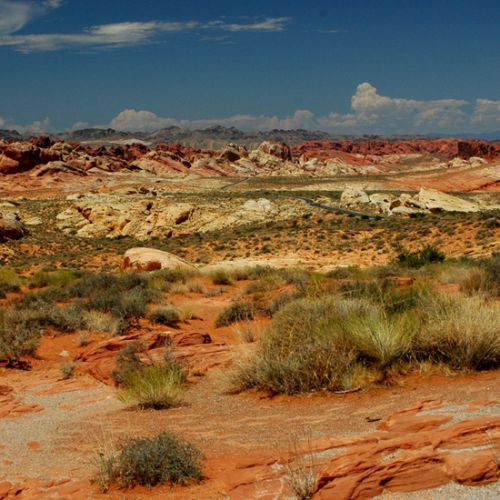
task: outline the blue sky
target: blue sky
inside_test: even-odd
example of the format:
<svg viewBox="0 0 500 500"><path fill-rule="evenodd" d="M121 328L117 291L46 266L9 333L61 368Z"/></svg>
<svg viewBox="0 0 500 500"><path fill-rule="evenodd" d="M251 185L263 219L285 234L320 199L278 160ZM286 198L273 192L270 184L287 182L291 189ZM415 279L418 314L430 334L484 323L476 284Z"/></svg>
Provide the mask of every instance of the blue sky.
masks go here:
<svg viewBox="0 0 500 500"><path fill-rule="evenodd" d="M148 130L173 125L201 128L219 123L244 129L297 128L321 129L341 133L439 133L484 132L500 130L500 2L496 0L313 0L36 0L0 0L0 128L59 130L92 126L110 126L125 130Z"/></svg>

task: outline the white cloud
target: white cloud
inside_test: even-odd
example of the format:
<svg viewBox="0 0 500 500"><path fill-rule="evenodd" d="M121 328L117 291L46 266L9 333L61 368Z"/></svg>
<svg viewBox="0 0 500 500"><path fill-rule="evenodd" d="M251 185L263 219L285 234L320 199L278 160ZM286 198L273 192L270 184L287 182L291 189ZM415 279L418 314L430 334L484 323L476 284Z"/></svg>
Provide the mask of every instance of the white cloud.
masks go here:
<svg viewBox="0 0 500 500"><path fill-rule="evenodd" d="M24 132L38 134L44 133L50 131L51 127L50 119L48 117L43 120L38 120L28 125L21 125L13 123L4 118L0 117L0 128L11 130L16 130L19 132Z"/></svg>
<svg viewBox="0 0 500 500"><path fill-rule="evenodd" d="M358 85L355 93L351 99L352 112L345 114L332 113L319 119L322 126L332 130L342 129L355 130L362 128L367 131L376 130L382 126L385 131L395 133L403 131L418 132L445 129L457 129L464 126L467 116L463 108L467 105L467 101L454 99L448 99L423 101L403 98L396 98L380 95L375 87L366 81Z"/></svg>
<svg viewBox="0 0 500 500"><path fill-rule="evenodd" d="M77 121L79 122L74 123L71 128L70 130L80 130L85 129L90 127L90 125L88 122L82 121Z"/></svg>
<svg viewBox="0 0 500 500"><path fill-rule="evenodd" d="M275 32L284 30L286 26L292 19L288 17L281 17L277 18L266 18L263 20L250 23L230 23L218 20L216 21L212 21L203 26L206 28L215 28L231 32L256 31Z"/></svg>
<svg viewBox="0 0 500 500"><path fill-rule="evenodd" d="M161 117L150 111L139 111L132 109L126 109L118 114L110 123L109 126L117 130L126 131L150 131L173 126L189 128L206 128L218 125L229 127L234 127L244 130L260 130L283 129L308 128L314 123L314 114L307 110L297 110L292 117L281 118L274 116L239 114L224 118L218 119L181 120L175 118Z"/></svg>
<svg viewBox="0 0 500 500"><path fill-rule="evenodd" d="M489 127L493 129L496 127L500 127L500 100L477 99L474 111L472 117L471 121L473 124L485 126Z"/></svg>
<svg viewBox="0 0 500 500"><path fill-rule="evenodd" d="M12 47L20 52L51 51L78 47L103 48L120 47L152 43L166 33L192 32L196 30L200 32L214 31L231 32L274 32L283 31L290 19L284 17L272 18L246 23L229 23L225 21L218 20L202 23L197 21L179 22L150 21L144 22L124 22L92 26L78 33L17 34L13 34L24 26L34 15L34 8L31 2L17 2L13 3L7 0L0 0L0 14L2 4L6 6L12 4L14 11L7 15L4 28L0 23L0 46ZM60 6L62 2L52 1L51 5Z"/></svg>
<svg viewBox="0 0 500 500"><path fill-rule="evenodd" d="M171 126L191 128L204 128L216 125L232 126L244 130L297 129L320 129L340 133L423 133L434 132L451 133L456 132L492 130L500 124L500 101L492 101L484 99L477 99L474 113L468 112L468 101L453 99L427 100L418 100L403 98L395 98L381 95L375 87L367 82L359 84L351 100L351 111L345 114L334 112L324 116L318 116L308 110L297 110L292 116L286 117L240 114L218 119L182 120L171 117L161 117L150 111L138 111L131 109L124 110L113 119L109 126L118 130L131 131L146 131ZM478 125L484 125L480 130Z"/></svg>
<svg viewBox="0 0 500 500"><path fill-rule="evenodd" d="M238 114L222 118L213 118L190 120L161 116L151 111L145 110L125 109L112 119L110 123L99 128L109 127L123 131L150 131L173 126L195 129L201 129L219 125L246 130L297 129L322 130L343 134L374 133L378 134L442 132L441 133L489 132L498 130L500 125L500 100L476 99L474 110L467 101L454 99L420 100L382 96L371 83L364 82L358 86L351 100L351 111L345 114L334 112L324 115L316 115L308 110L297 110L290 116L281 117L277 116ZM25 126L15 125L0 117L0 128L16 129L20 131L43 132L49 131L51 127L49 118ZM88 122L77 122L70 129L74 130L92 127ZM109 28L114 36L120 37L120 31Z"/></svg>
<svg viewBox="0 0 500 500"><path fill-rule="evenodd" d="M32 20L37 17L45 14L51 9L59 8L62 4L62 0L29 1L27 0L0 0L0 37L7 36L20 30Z"/></svg>

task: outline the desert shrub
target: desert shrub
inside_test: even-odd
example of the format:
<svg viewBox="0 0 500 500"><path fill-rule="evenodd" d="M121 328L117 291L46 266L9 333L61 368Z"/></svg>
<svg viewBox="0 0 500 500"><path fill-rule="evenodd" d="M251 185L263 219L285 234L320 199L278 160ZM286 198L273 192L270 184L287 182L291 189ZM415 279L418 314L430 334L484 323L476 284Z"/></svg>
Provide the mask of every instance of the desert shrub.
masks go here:
<svg viewBox="0 0 500 500"><path fill-rule="evenodd" d="M391 315L379 307L374 307L363 315L354 315L345 322L345 335L349 342L353 346L360 357L366 358L377 365L377 369L384 370L393 363L406 358L410 353L413 340L418 330L419 324L418 316L410 313Z"/></svg>
<svg viewBox="0 0 500 500"><path fill-rule="evenodd" d="M300 295L296 293L283 292L272 299L268 310L266 311L268 315L272 317L283 307L291 302L300 298Z"/></svg>
<svg viewBox="0 0 500 500"><path fill-rule="evenodd" d="M114 381L118 384L122 384L128 372L131 372L141 368L143 364L139 358L138 353L144 350L144 345L139 341L134 341L129 344L119 352L116 358L116 368L111 374Z"/></svg>
<svg viewBox="0 0 500 500"><path fill-rule="evenodd" d="M173 327L177 326L177 324L180 320L180 315L178 310L171 306L163 306L157 308L148 315L148 319L153 322Z"/></svg>
<svg viewBox="0 0 500 500"><path fill-rule="evenodd" d="M255 342L259 336L259 329L255 327L252 323L247 321L239 326L234 328L235 332L241 340L242 342L249 343Z"/></svg>
<svg viewBox="0 0 500 500"><path fill-rule="evenodd" d="M22 356L34 354L39 344L42 332L42 329L36 320L36 312L27 310L1 310L0 319L0 359L10 362L14 361Z"/></svg>
<svg viewBox="0 0 500 500"><path fill-rule="evenodd" d="M487 300L481 295L470 297L436 296L428 301L423 309L426 319L419 336L414 339L414 350L419 358L449 365L455 369L478 370L482 369L497 368L500 364L500 319L499 308L495 301Z"/></svg>
<svg viewBox="0 0 500 500"><path fill-rule="evenodd" d="M474 268L463 269L457 279L461 291L468 295L474 295L480 292L488 293L490 285L487 272L483 268L477 267L472 267Z"/></svg>
<svg viewBox="0 0 500 500"><path fill-rule="evenodd" d="M186 283L189 292L192 293L204 293L204 288L202 284L198 281L190 281Z"/></svg>
<svg viewBox="0 0 500 500"><path fill-rule="evenodd" d="M186 379L186 375L181 366L172 356L168 355L162 361L149 364L140 363L136 368L127 370L123 372L122 381L122 388L118 395L119 399L128 404L136 405L141 408L163 409L175 406L183 389L183 385Z"/></svg>
<svg viewBox="0 0 500 500"><path fill-rule="evenodd" d="M245 288L245 294L255 294L268 292L276 289L283 285L285 282L283 278L276 274L269 273L256 280L249 283Z"/></svg>
<svg viewBox="0 0 500 500"><path fill-rule="evenodd" d="M218 285L231 285L233 282L233 280L230 272L226 270L222 269L217 269L212 272L210 276L213 284Z"/></svg>
<svg viewBox="0 0 500 500"><path fill-rule="evenodd" d="M188 269L174 268L176 269L164 269L152 272L147 279L158 279L158 278L170 283L175 283L180 282L185 283L191 278L196 275L196 271Z"/></svg>
<svg viewBox="0 0 500 500"><path fill-rule="evenodd" d="M4 267L0 267L0 284L5 285L20 285L21 281L18 275L14 270Z"/></svg>
<svg viewBox="0 0 500 500"><path fill-rule="evenodd" d="M321 390L340 390L349 387L349 376L358 354L345 336L345 322L354 316L362 316L368 314L374 307L365 300L349 299L341 299L334 297L325 297L321 299L301 299L291 303L278 312L261 338L259 348L255 356L239 367L236 373L236 384L242 389L254 387L270 391L272 393L294 393Z"/></svg>
<svg viewBox="0 0 500 500"><path fill-rule="evenodd" d="M60 365L61 376L64 381L73 377L75 365L72 363L65 363Z"/></svg>
<svg viewBox="0 0 500 500"><path fill-rule="evenodd" d="M127 441L118 453L99 457L98 462L98 482L105 491L111 482L117 482L119 486L128 488L138 485L149 487L164 483L185 484L193 480L200 480L202 476L200 461L202 457L201 453L191 444L168 433L162 433L153 438L137 438Z"/></svg>
<svg viewBox="0 0 500 500"><path fill-rule="evenodd" d="M239 321L252 320L254 317L254 309L252 304L240 301L237 301L232 304L223 310L218 316L216 320L216 326L218 327L227 326L231 324Z"/></svg>
<svg viewBox="0 0 500 500"><path fill-rule="evenodd" d="M51 304L62 301L67 300L70 296L67 289L53 286L48 286L38 291L27 293L25 294L20 302L23 307L41 307L45 304Z"/></svg>
<svg viewBox="0 0 500 500"><path fill-rule="evenodd" d="M391 301L385 295L380 298L327 296L320 298L303 298L284 306L275 316L261 337L256 353L236 369L234 380L238 389L257 388L274 393L293 393L323 390L342 390L358 386L367 380L384 381L394 368L409 366L414 362L428 362L445 365L458 370L478 370L500 367L500 317L498 303L479 294L468 298L457 296L448 297L424 288L415 287L405 292L407 302L401 302L401 291L391 291Z"/></svg>
<svg viewBox="0 0 500 500"><path fill-rule="evenodd" d="M427 264L442 262L445 260L445 255L438 249L430 245L428 245L421 250L414 251L402 250L397 256L397 262L401 267L419 268Z"/></svg>
<svg viewBox="0 0 500 500"><path fill-rule="evenodd" d="M89 301L88 308L112 313L114 316L122 318L138 318L144 316L149 302L152 297L151 291L140 287L136 287L122 292L119 290L112 288L96 295Z"/></svg>
<svg viewBox="0 0 500 500"><path fill-rule="evenodd" d="M75 297L91 297L97 294L108 293L115 287L116 279L113 275L106 273L90 273L85 273L85 274L71 285L70 290L71 295Z"/></svg>
<svg viewBox="0 0 500 500"><path fill-rule="evenodd" d="M28 327L38 329L43 332L49 326L61 332L73 332L83 326L83 313L82 304L78 302L69 305L65 307L59 307L46 302L35 302L28 305L23 303L18 305L18 307L9 312L9 316L20 318L20 321L26 323Z"/></svg>
<svg viewBox="0 0 500 500"><path fill-rule="evenodd" d="M86 329L95 332L106 332L112 334L113 336L122 335L128 327L127 321L122 318L118 318L110 313L92 309L83 311L82 315L83 323Z"/></svg>
<svg viewBox="0 0 500 500"><path fill-rule="evenodd" d="M72 282L77 279L77 275L72 271L65 269L58 270L54 270L49 272L43 271L39 271L34 274L29 280L28 284L29 288L40 288L48 286L57 287L64 287Z"/></svg>
<svg viewBox="0 0 500 500"><path fill-rule="evenodd" d="M0 282L0 298L5 298L7 293L15 293L20 291L20 288L19 284L11 284L3 282Z"/></svg>

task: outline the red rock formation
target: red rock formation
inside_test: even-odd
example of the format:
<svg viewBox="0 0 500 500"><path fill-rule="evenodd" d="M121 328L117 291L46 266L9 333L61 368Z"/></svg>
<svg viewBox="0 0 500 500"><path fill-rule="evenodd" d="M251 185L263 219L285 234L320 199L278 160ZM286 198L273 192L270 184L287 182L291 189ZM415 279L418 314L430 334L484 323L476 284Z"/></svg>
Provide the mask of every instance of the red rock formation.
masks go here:
<svg viewBox="0 0 500 500"><path fill-rule="evenodd" d="M393 141L381 140L357 141L311 141L291 147L294 156L299 157L303 155L307 158L316 157L327 158L337 152L364 155L413 154L433 154L443 156L447 158L458 157L466 159L475 156L486 158L494 158L500 156L500 142L491 143L481 140L439 139L424 140Z"/></svg>

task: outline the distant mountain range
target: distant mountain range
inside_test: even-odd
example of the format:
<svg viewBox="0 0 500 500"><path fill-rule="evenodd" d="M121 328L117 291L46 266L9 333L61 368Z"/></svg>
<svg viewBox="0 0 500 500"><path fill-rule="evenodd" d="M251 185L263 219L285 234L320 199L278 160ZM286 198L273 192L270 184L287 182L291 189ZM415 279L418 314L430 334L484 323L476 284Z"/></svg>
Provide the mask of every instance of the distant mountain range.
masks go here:
<svg viewBox="0 0 500 500"><path fill-rule="evenodd" d="M206 129L195 130L177 127L169 127L150 132L125 132L112 129L92 128L66 132L49 134L52 138L98 145L117 144L124 144L134 142L144 142L149 144L166 143L178 143L188 146L205 149L219 149L230 143L242 144L250 148L255 148L265 140L284 142L290 145L300 144L306 141L331 140L356 140L363 141L377 139L395 141L443 137L461 137L469 139L500 140L500 131L483 134L463 134L448 135L438 134L416 135L343 135L333 134L321 131L311 131L302 129L259 131L245 132L233 127L214 126ZM34 134L23 134L13 130L0 130L0 139L9 140L27 140Z"/></svg>

